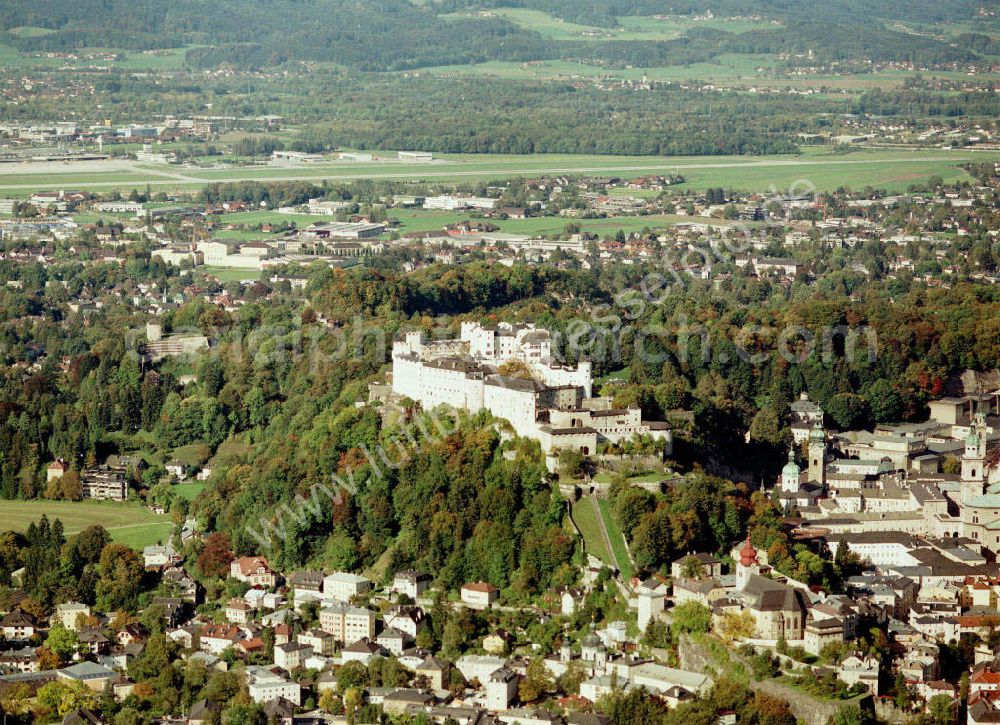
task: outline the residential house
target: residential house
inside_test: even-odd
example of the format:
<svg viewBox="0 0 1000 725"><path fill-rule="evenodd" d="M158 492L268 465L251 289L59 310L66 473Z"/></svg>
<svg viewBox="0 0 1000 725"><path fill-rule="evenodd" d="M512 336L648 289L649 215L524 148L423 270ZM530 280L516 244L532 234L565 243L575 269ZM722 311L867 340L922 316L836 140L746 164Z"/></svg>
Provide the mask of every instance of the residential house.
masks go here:
<svg viewBox="0 0 1000 725"><path fill-rule="evenodd" d="M712 577L717 578L722 576L722 561L709 553L691 553L671 562L671 575L673 579L699 579L705 577Z"/></svg>
<svg viewBox="0 0 1000 725"><path fill-rule="evenodd" d="M56 671L60 678L84 683L87 687L96 692L103 692L107 683L113 679L117 679L118 675L115 671L103 666L92 662L85 661Z"/></svg>
<svg viewBox="0 0 1000 725"><path fill-rule="evenodd" d="M502 667L492 673L487 679L485 684L486 694L486 706L488 710L496 712L501 711L506 711L515 700L517 693L519 681L518 675L512 670L506 667Z"/></svg>
<svg viewBox="0 0 1000 725"><path fill-rule="evenodd" d="M225 611L225 616L228 622L235 624L245 624L252 619L254 609L244 600L237 598L232 598L226 606Z"/></svg>
<svg viewBox="0 0 1000 725"><path fill-rule="evenodd" d="M299 642L274 645L274 661L275 665L285 670L290 672L302 666L305 659L312 655L313 651L311 646Z"/></svg>
<svg viewBox="0 0 1000 725"><path fill-rule="evenodd" d="M184 464L176 459L169 460L165 466L165 467L168 474L179 480L184 480L186 477L186 468Z"/></svg>
<svg viewBox="0 0 1000 725"><path fill-rule="evenodd" d="M324 575L320 572L304 571L292 573L288 579L288 583L291 588L297 591L307 591L319 593L323 590Z"/></svg>
<svg viewBox="0 0 1000 725"><path fill-rule="evenodd" d="M426 677L432 690L440 690L447 689L450 684L450 678L451 666L449 662L433 657L427 657L416 669L417 676Z"/></svg>
<svg viewBox="0 0 1000 725"><path fill-rule="evenodd" d="M161 569L165 567L178 565L183 559L169 543L165 545L153 545L144 547L143 552L144 564L147 569Z"/></svg>
<svg viewBox="0 0 1000 725"><path fill-rule="evenodd" d="M39 628L38 620L32 615L16 607L0 620L0 632L7 641L19 642L29 640Z"/></svg>
<svg viewBox="0 0 1000 725"><path fill-rule="evenodd" d="M264 703L283 698L297 706L301 705L301 689L300 685L265 667L253 666L246 669L247 684L250 697L255 702Z"/></svg>
<svg viewBox="0 0 1000 725"><path fill-rule="evenodd" d="M25 646L19 649L9 649L4 651L0 651L0 674L4 674L22 672L38 672L40 669L40 663L36 647Z"/></svg>
<svg viewBox="0 0 1000 725"><path fill-rule="evenodd" d="M56 605L55 613L52 616L52 623L59 622L68 629L75 631L78 629L77 623L82 615L85 619L90 616L91 611L89 606L83 603L75 602L69 602Z"/></svg>
<svg viewBox="0 0 1000 725"><path fill-rule="evenodd" d="M101 631L95 628L88 628L80 631L77 635L79 645L91 654L97 656L106 654L110 652L112 647L112 640Z"/></svg>
<svg viewBox="0 0 1000 725"><path fill-rule="evenodd" d="M391 717L398 718L405 715L409 712L422 712L435 703L434 695L412 688L400 688L386 694L382 699L381 705L384 712Z"/></svg>
<svg viewBox="0 0 1000 725"><path fill-rule="evenodd" d="M341 658L344 663L355 661L367 665L375 656L384 656L388 653L369 638L365 637L358 640L341 650Z"/></svg>
<svg viewBox="0 0 1000 725"><path fill-rule="evenodd" d="M818 655L827 644L838 644L844 642L844 621L835 617L826 618L818 620L810 617L807 621L804 632L803 647L809 654Z"/></svg>
<svg viewBox="0 0 1000 725"><path fill-rule="evenodd" d="M128 497L128 484L124 475L119 472L102 468L85 470L81 476L81 486L84 499L100 500L125 501Z"/></svg>
<svg viewBox="0 0 1000 725"><path fill-rule="evenodd" d="M205 625L200 631L200 649L205 652L220 655L228 648L233 646L238 642L247 638L243 631L234 625Z"/></svg>
<svg viewBox="0 0 1000 725"><path fill-rule="evenodd" d="M277 575L269 566L266 558L261 556L241 557L232 560L230 571L230 576L240 581L245 582L255 587L272 588L277 585Z"/></svg>
<svg viewBox="0 0 1000 725"><path fill-rule="evenodd" d="M149 633L143 625L137 622L133 622L127 624L118 631L116 639L121 646L144 643L149 638ZM186 646L190 647L190 643Z"/></svg>
<svg viewBox="0 0 1000 725"><path fill-rule="evenodd" d="M345 602L349 601L354 597L366 593L372 589L372 582L364 577L345 572L335 572L323 578L323 594Z"/></svg>
<svg viewBox="0 0 1000 725"><path fill-rule="evenodd" d="M46 481L49 482L60 478L69 470L69 466L67 462L61 459L57 459L48 465L46 472Z"/></svg>
<svg viewBox="0 0 1000 725"><path fill-rule="evenodd" d="M559 587L556 591L560 598L560 612L564 615L572 615L583 602L586 592L585 588L579 587Z"/></svg>
<svg viewBox="0 0 1000 725"><path fill-rule="evenodd" d="M383 631L377 636L376 641L379 646L383 647L393 655L398 657L414 645L414 640L410 635L395 628L390 628Z"/></svg>
<svg viewBox="0 0 1000 725"><path fill-rule="evenodd" d="M343 644L350 644L364 638L372 638L375 634L375 627L376 613L368 609L342 604L320 609L319 618L321 629L333 635L336 640Z"/></svg>
<svg viewBox="0 0 1000 725"><path fill-rule="evenodd" d="M837 672L838 678L848 685L860 684L864 686L874 695L879 696L879 671L880 661L876 658L871 656L851 655L841 662Z"/></svg>
<svg viewBox="0 0 1000 725"><path fill-rule="evenodd" d="M498 630L484 637L483 642L483 648L488 654L501 655L507 652L510 647L515 641L515 637L509 632L502 630Z"/></svg>
<svg viewBox="0 0 1000 725"><path fill-rule="evenodd" d="M474 582L462 586L460 592L461 601L467 606L474 609L487 609L498 599L499 590L494 586L485 582Z"/></svg>
<svg viewBox="0 0 1000 725"><path fill-rule="evenodd" d="M410 569L400 571L395 573L391 589L399 594L407 596L414 600L430 588L432 578L429 574Z"/></svg>
<svg viewBox="0 0 1000 725"><path fill-rule="evenodd" d="M168 582L174 586L177 592L177 596L193 605L197 604L200 597L199 586L195 580L182 568L176 567L165 570L162 575L162 581Z"/></svg>
<svg viewBox="0 0 1000 725"><path fill-rule="evenodd" d="M333 655L336 649L336 639L332 634L319 629L313 629L301 632L297 636L297 643L311 647L313 653L328 656Z"/></svg>
<svg viewBox="0 0 1000 725"><path fill-rule="evenodd" d="M427 618L425 612L417 605L397 605L387 610L384 616L385 627L399 630L412 638L416 638L420 630L427 626Z"/></svg>

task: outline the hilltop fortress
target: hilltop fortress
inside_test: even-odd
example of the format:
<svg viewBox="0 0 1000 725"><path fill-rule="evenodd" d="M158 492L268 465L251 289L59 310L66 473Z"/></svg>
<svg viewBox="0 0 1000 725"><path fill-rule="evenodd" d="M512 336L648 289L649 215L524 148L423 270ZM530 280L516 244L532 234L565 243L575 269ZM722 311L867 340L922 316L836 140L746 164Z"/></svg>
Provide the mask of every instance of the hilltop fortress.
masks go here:
<svg viewBox="0 0 1000 725"><path fill-rule="evenodd" d="M493 328L473 322L462 322L460 339L426 342L420 332L406 333L403 340L394 343L392 354L392 394L409 397L427 408L443 405L472 412L487 410L493 415L508 421L518 435L538 440L547 455L552 456L562 449L574 449L585 455L596 454L599 443L617 443L639 435L648 435L663 441L668 453L672 444L671 432L665 423L642 421L640 409L615 409L610 397L593 397L591 362L583 361L573 368L556 364L552 358L550 332L531 325L501 323Z"/></svg>

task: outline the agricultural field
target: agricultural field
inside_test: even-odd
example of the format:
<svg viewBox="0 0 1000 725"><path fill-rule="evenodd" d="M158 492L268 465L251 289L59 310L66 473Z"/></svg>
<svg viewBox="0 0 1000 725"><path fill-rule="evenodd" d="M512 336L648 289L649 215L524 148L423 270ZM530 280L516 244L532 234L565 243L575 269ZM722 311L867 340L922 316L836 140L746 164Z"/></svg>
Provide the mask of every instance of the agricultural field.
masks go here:
<svg viewBox="0 0 1000 725"><path fill-rule="evenodd" d="M62 522L67 538L92 525L99 524L106 528L114 540L137 549L166 539L169 535L171 524L168 518L154 513L135 502L118 503L114 502L83 501L77 502L32 500L28 501L8 500L2 502L3 515L0 527L6 530L25 531L32 522L37 522L44 513L52 520L58 519Z"/></svg>
<svg viewBox="0 0 1000 725"><path fill-rule="evenodd" d="M183 69L185 65L185 55L188 49L196 46L173 48L154 49L145 51L95 47L78 48L68 51L78 55L78 58L48 57L40 52L22 52L12 46L0 44L0 66L25 69L56 69L83 70L94 67L118 69L129 71L171 71ZM17 27L7 31L20 38L39 37L56 32L50 29L32 26ZM115 60L96 59L84 57L90 54L114 54L118 56Z"/></svg>

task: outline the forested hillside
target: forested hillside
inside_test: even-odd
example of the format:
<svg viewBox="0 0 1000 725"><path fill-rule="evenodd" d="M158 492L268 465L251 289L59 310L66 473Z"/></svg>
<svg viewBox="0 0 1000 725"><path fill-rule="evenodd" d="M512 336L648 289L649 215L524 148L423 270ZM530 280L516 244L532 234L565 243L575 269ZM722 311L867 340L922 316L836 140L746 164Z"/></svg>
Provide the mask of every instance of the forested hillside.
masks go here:
<svg viewBox="0 0 1000 725"><path fill-rule="evenodd" d="M285 518L295 533L273 554L282 567L313 561L341 568L368 567L387 555L398 565L422 565L449 583L480 577L534 591L557 583L573 549L560 526L562 506L541 483L545 472L537 446L505 447L488 417L464 421L454 431L412 450L402 465L374 474L365 451L398 438L400 430L371 409L355 408L386 361L379 340L390 340L402 329L429 325L433 315L450 315L453 328L461 317L530 320L564 338L574 319L640 279L645 270L617 267L586 271L470 264L454 270L435 266L407 275L370 269L346 272L313 269L307 291L311 307L307 315L293 296L249 303L231 314L196 298L163 317L167 329L199 329L219 341L215 353L196 364L197 382L183 384L180 370L166 364L142 371L120 331L128 325L126 309L112 304L81 328L67 328L42 313L67 290L46 280L64 279L69 288L129 285L129 278L168 281L163 265L132 256L124 267L86 267L68 262L46 270L36 265L4 268L24 288L0 292L5 349L11 363L44 344L48 362L26 376L14 366L2 380L0 495L31 498L43 491L42 465L47 459L102 460L107 454L202 444L219 449L212 478L191 508L206 527L227 533L238 552L251 553L259 544L247 527L274 515L275 507L336 476L352 476L358 491L339 507L324 498L322 510L298 522ZM698 285L645 311L637 324L682 327L686 318L704 324L704 336L645 338L643 356L627 326L616 341L599 338L589 352L598 375L625 367L629 382L610 389L619 405L637 405L653 420L678 407L693 410L695 426L676 446L681 462L709 461L755 479L773 477L784 452L780 421L799 392L807 390L840 428L920 416L924 402L940 394L951 370L1000 367L1000 296L992 290L961 285L949 290L926 289L899 281L868 284L830 259L822 284L783 290L764 281L735 279L716 294ZM793 365L777 355L756 366L739 356L732 341L747 324L776 330L795 324L814 331L836 324L869 325L878 335L877 359L846 357L842 347ZM691 536L663 542L654 535L663 520L629 531L645 564L654 568L690 546L714 550L737 533L749 512L711 509L682 522ZM153 465L142 475L154 498L162 468ZM344 336L326 334L316 320L319 314L343 327ZM864 254L876 276L885 263L874 246ZM342 339L361 341L348 357L336 354ZM681 490L676 511L688 510ZM65 356L65 374L55 366Z"/></svg>
<svg viewBox="0 0 1000 725"><path fill-rule="evenodd" d="M769 17L803 20L816 19L863 23L876 19L904 19L916 21L952 20L973 16L983 4L975 0L960 0L946 3L924 0L902 4L891 0L838 0L822 3L794 3L777 0L718 0L708 3L698 0L555 0L439 0L436 4L443 8L474 7L523 7L549 12L568 21L602 27L613 26L621 16L644 16L665 13L684 15L704 14L709 8L715 15L742 15L757 14Z"/></svg>

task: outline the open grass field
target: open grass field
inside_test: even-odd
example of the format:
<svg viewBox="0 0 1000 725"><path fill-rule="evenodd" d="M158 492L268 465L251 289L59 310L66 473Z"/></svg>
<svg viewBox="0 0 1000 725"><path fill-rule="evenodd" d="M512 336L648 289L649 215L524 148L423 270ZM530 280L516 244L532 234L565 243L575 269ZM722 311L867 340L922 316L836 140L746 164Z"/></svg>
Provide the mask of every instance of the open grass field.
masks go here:
<svg viewBox="0 0 1000 725"><path fill-rule="evenodd" d="M598 506L610 539L613 553L624 581L628 582L634 574L634 568L631 562L624 537L615 520L611 508L611 502L606 499L598 499Z"/></svg>
<svg viewBox="0 0 1000 725"><path fill-rule="evenodd" d="M705 28L734 33L738 33L754 30L780 27L780 24L764 20L757 21L748 19L714 18L705 18L699 19L677 16L621 16L617 18L622 28L615 29L613 37L620 40L658 40L675 38L692 29Z"/></svg>
<svg viewBox="0 0 1000 725"><path fill-rule="evenodd" d="M177 495L186 500L191 501L204 489L205 483L201 481L188 481L190 482L178 483L171 488Z"/></svg>
<svg viewBox="0 0 1000 725"><path fill-rule="evenodd" d="M573 505L572 511L574 520L583 534L585 551L601 560L610 566L614 566L614 561L612 553L608 551L601 536L595 510L589 498L585 497Z"/></svg>
<svg viewBox="0 0 1000 725"><path fill-rule="evenodd" d="M8 32L13 35L23 38L28 37L38 37L54 33L55 31L51 29L34 26L20 26L18 27L10 28Z"/></svg>
<svg viewBox="0 0 1000 725"><path fill-rule="evenodd" d="M24 532L32 522L37 522L44 513L52 520L59 518L67 536L71 536L94 524L100 524L108 530L114 540L137 549L167 538L171 525L168 518L154 513L135 502L118 503L114 502L83 501L79 502L3 500L0 504L0 528Z"/></svg>
<svg viewBox="0 0 1000 725"><path fill-rule="evenodd" d="M168 522L157 522L137 526L120 528L110 531L113 541L123 544L139 551L148 546L160 543L165 543L169 540L172 528L172 524Z"/></svg>
<svg viewBox="0 0 1000 725"><path fill-rule="evenodd" d="M171 454L171 458L175 459L187 466L201 466L211 457L211 448L203 444L189 444L174 449Z"/></svg>
<svg viewBox="0 0 1000 725"><path fill-rule="evenodd" d="M260 279L261 272L257 270L206 266L200 268L204 273L216 278L222 283L233 281L247 281L252 282Z"/></svg>
<svg viewBox="0 0 1000 725"><path fill-rule="evenodd" d="M495 155L449 154L431 163L412 163L389 160L381 162L333 162L306 166L272 165L249 168L203 170L163 165L154 170L127 160L41 164L42 173L33 173L33 164L8 165L0 176L0 195L30 190L71 188L101 190L120 189L193 190L212 182L265 181L381 179L408 180L451 184L469 181L552 174L611 175L627 178L656 173L677 173L685 175L687 188L702 189L715 186L751 191L787 190L800 179L821 190L872 185L898 190L937 174L949 181L967 177L960 165L972 161L986 162L1000 160L1000 152L934 149L896 150L858 148L847 154L833 154L828 147L806 148L801 154L781 156L649 157L590 155Z"/></svg>
<svg viewBox="0 0 1000 725"><path fill-rule="evenodd" d="M185 54L188 48L170 48L145 51L128 51L124 53L122 59L114 62L113 67L135 71L153 71L176 70L182 69L185 64Z"/></svg>

